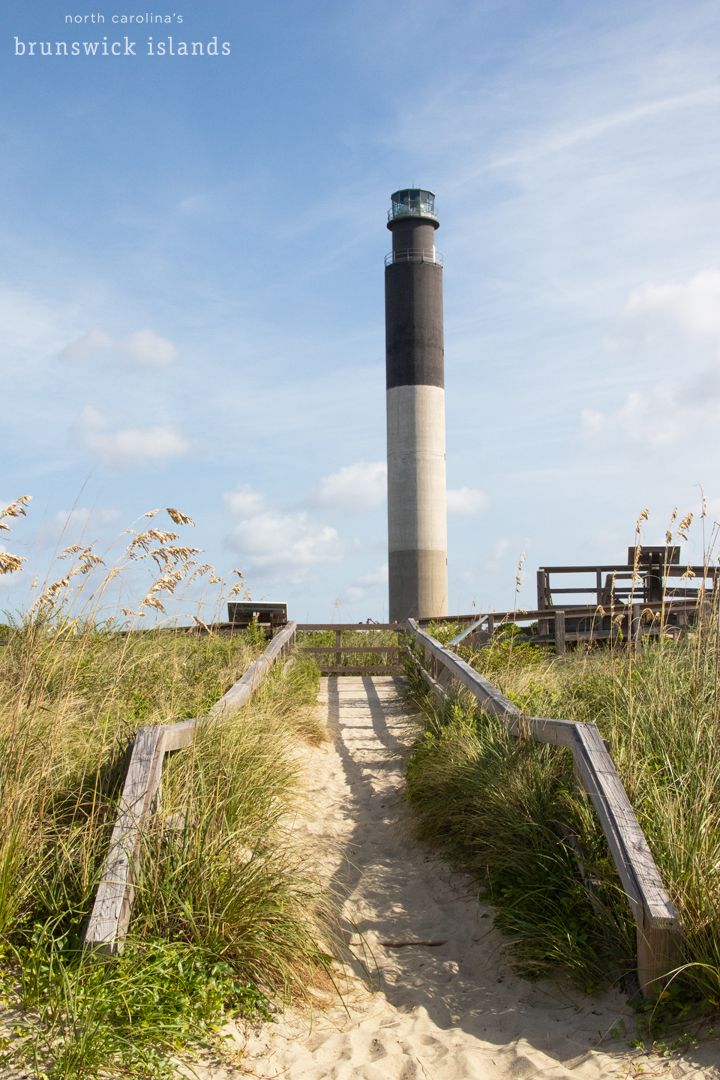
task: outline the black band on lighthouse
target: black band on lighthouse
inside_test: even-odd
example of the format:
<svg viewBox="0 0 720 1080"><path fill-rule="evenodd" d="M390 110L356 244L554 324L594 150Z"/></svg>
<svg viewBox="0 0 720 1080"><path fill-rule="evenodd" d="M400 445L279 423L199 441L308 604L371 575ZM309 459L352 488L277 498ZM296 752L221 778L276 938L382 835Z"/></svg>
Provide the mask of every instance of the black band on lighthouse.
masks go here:
<svg viewBox="0 0 720 1080"><path fill-rule="evenodd" d="M385 270L386 332L386 387L425 385L444 388L444 361L442 283L442 267L435 262L392 262Z"/></svg>

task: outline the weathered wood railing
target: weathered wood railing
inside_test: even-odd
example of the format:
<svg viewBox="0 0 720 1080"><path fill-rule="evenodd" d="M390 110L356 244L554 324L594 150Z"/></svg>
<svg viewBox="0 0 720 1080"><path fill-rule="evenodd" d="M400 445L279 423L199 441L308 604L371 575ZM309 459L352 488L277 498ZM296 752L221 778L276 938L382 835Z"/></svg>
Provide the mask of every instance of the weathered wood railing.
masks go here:
<svg viewBox="0 0 720 1080"><path fill-rule="evenodd" d="M190 746L199 725L217 720L227 713L238 710L248 702L275 661L294 645L297 624L289 622L270 642L261 656L251 664L242 676L211 709L206 719L191 719L174 724L147 726L139 729L134 739L117 817L91 915L84 936L84 946L113 955L122 949L127 933L135 892L135 884L142 848L143 828L151 813L160 787L164 754Z"/></svg>
<svg viewBox="0 0 720 1080"><path fill-rule="evenodd" d="M679 918L667 892L646 840L606 745L594 724L524 716L520 709L462 659L440 643L411 619L407 625L411 638L430 659L428 672L409 649L424 679L437 695L447 697L446 691L438 679L454 680L471 693L483 709L503 719L511 736L531 738L538 742L569 748L572 752L576 774L592 802L606 838L637 927L637 970L641 991L651 997L659 988L659 981L673 966L679 930Z"/></svg>
<svg viewBox="0 0 720 1080"><path fill-rule="evenodd" d="M322 675L384 675L401 673L401 651L396 636L403 627L399 623L310 623L298 625L298 633L303 635L334 632L335 645L314 645L303 642L299 645L299 652L312 656L316 661ZM394 644L369 645L351 641L343 641L343 635L349 632L369 637L376 632L389 632L393 634Z"/></svg>
<svg viewBox="0 0 720 1080"><path fill-rule="evenodd" d="M559 607L488 612L471 615L443 616L437 619L422 620L426 624L432 622L456 622L462 627L449 644L456 645L465 642L481 645L490 641L497 630L503 626L537 622L537 632L533 640L539 644L553 644L557 654L564 654L569 643L615 640L621 637L628 643L638 644L644 632L652 636L668 629L671 624L676 628L688 626L693 616L697 616L700 609L698 600L676 600L672 602L639 602L628 605L621 603L615 608L607 610L597 605L570 605Z"/></svg>

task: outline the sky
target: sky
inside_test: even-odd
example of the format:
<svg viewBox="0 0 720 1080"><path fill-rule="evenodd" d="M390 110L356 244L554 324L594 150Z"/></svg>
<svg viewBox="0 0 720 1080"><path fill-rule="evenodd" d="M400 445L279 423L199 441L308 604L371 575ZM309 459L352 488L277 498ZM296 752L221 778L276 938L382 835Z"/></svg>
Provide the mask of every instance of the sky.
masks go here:
<svg viewBox="0 0 720 1080"><path fill-rule="evenodd" d="M19 611L33 601L32 583L59 574L55 556L70 543L91 544L110 564L152 508L176 506L198 523L181 533L229 584L238 568L253 599L286 600L296 621L351 621L387 618L383 257L392 244L385 226L392 191L414 185L435 191L444 268L450 610L456 613L533 605L538 565L623 561L644 507L644 542L662 543L673 511L696 514L683 554L698 561L720 514L720 11L716 1L460 0L399 2L200 0L80 5L49 0L4 0L0 15L0 391L3 431L0 506L26 493L34 497L27 515L0 534L0 547L26 559L22 572L0 577L0 610ZM224 588L202 579L168 607L169 619L214 610ZM137 55L30 55L30 42L103 42ZM122 602L136 608L147 567L132 565L122 578ZM180 42L202 42L204 55L178 56Z"/></svg>

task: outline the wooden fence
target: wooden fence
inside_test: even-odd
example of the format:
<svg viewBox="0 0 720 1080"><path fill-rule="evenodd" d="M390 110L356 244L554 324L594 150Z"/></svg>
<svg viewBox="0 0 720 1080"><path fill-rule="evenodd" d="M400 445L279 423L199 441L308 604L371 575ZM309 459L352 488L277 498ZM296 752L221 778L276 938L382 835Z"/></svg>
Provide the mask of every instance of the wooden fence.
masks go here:
<svg viewBox="0 0 720 1080"><path fill-rule="evenodd" d="M397 638L398 633L403 629L401 624L395 623L308 623L298 625L298 633L303 637L299 644L299 651L314 657L322 675L397 675L402 673L401 655L402 651ZM369 639L379 632L386 632L393 635L395 644L365 644L357 641L358 637ZM334 632L335 645L320 645L306 644L307 637Z"/></svg>
<svg viewBox="0 0 720 1080"><path fill-rule="evenodd" d="M143 829L156 803L161 781L164 754L191 746L199 724L215 721L230 711L236 711L248 702L275 661L294 646L297 626L291 621L273 638L263 653L211 709L206 720L192 719L169 725L146 726L139 729L133 742L118 814L91 915L84 936L84 946L112 955L120 951L124 943L130 919L142 846Z"/></svg>
<svg viewBox="0 0 720 1080"><path fill-rule="evenodd" d="M620 602L616 608L607 610L596 605L567 605L560 607L526 609L448 616L421 620L422 626L431 622L457 623L462 627L449 644L454 645L464 643L481 646L491 640L496 630L507 625L535 624L532 640L534 644L553 646L557 654L564 654L569 644L622 640L637 647L644 636L656 636L670 631L677 632L688 627L698 615L703 603L707 606L710 600L682 600L635 603L626 606Z"/></svg>
<svg viewBox="0 0 720 1080"><path fill-rule="evenodd" d="M651 997L659 988L659 981L673 966L679 931L679 920L609 752L596 726L592 724L525 716L511 701L460 658L440 643L411 619L406 625L412 640L426 658L427 670L412 650L408 650L425 681L438 696L448 697L441 681L458 683L471 693L483 709L503 719L511 736L531 738L537 742L568 748L572 752L577 777L591 799L606 838L637 927L637 972L642 993Z"/></svg>

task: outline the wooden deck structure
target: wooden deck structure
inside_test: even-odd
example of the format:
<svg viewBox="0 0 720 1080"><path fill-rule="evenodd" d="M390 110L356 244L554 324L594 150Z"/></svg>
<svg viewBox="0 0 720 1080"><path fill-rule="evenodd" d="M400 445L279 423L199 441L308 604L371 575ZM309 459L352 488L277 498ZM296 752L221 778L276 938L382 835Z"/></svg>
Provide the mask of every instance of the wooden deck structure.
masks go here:
<svg viewBox="0 0 720 1080"><path fill-rule="evenodd" d="M478 647L488 643L500 627L511 624L527 629L534 644L552 646L558 654L570 647L582 643L621 641L638 648L642 638L682 633L694 624L703 609L709 609L720 595L720 566L681 565L679 547L644 547L628 549L628 563L540 567L537 572L537 606L533 609L519 609L452 615L420 620L420 625L427 627L432 623L456 623L461 628L451 642L453 646L464 643Z"/></svg>

